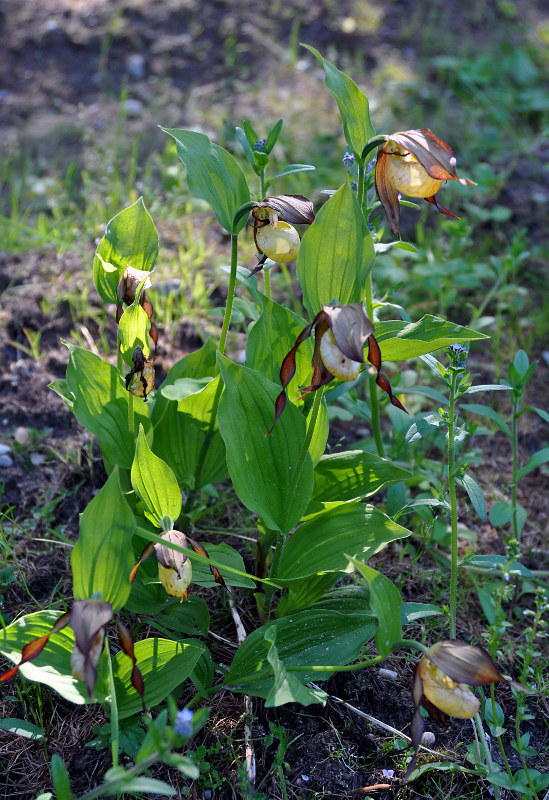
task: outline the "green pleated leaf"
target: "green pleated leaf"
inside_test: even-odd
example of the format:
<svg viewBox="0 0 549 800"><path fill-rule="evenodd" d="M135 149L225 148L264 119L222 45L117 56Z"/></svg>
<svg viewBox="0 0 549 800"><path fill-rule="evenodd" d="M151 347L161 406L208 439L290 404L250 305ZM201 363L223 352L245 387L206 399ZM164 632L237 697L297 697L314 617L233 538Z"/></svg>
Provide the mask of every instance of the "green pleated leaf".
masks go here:
<svg viewBox="0 0 549 800"><path fill-rule="evenodd" d="M325 692L317 689L311 689L305 686L294 673L288 672L278 654L276 646L276 636L277 628L273 625L265 631L264 637L267 648L267 659L274 673L273 685L265 701L265 707L277 707L290 702L297 702L306 707L314 703L321 703L325 705L327 698Z"/></svg>
<svg viewBox="0 0 549 800"><path fill-rule="evenodd" d="M375 130L370 120L368 98L346 74L338 70L335 65L323 58L319 52L309 45L303 45L319 60L323 67L325 74L325 85L335 98L340 112L345 138L350 148L354 152L355 156L360 157L365 146L370 139L375 136Z"/></svg>
<svg viewBox="0 0 549 800"><path fill-rule="evenodd" d="M137 665L143 676L145 687L145 702L148 708L152 708L161 702L190 675L204 648L201 642L192 643L181 643L165 639L149 638L135 643L134 649ZM132 661L121 651L113 658L112 663L118 706L119 719L123 719L140 712L142 707L141 698L132 685L131 681Z"/></svg>
<svg viewBox="0 0 549 800"><path fill-rule="evenodd" d="M135 349L140 346L146 359L150 352L148 332L149 322L147 314L138 302L134 302L125 309L120 319L118 327L118 338L121 352L124 362L129 366L133 366L132 356Z"/></svg>
<svg viewBox="0 0 549 800"><path fill-rule="evenodd" d="M236 364L219 354L218 358L225 389L219 407L218 416L219 428L227 448L227 463L235 491L246 507L262 516L269 528L288 532L297 522L309 503L313 478L313 468L310 454L306 454L301 470L295 474L306 433L305 418L290 402L269 436L265 436L274 422L274 402L281 389L258 372Z"/></svg>
<svg viewBox="0 0 549 800"><path fill-rule="evenodd" d="M283 360L293 347L299 335L308 324L303 318L286 307L260 295L262 314L249 333L246 346L246 366L261 373L270 380L276 383L280 383L280 371ZM295 400L300 393L299 388L310 384L312 373L313 340L309 338L300 345L296 352L296 374L289 384L287 392L291 401L299 404L303 402Z"/></svg>
<svg viewBox="0 0 549 800"><path fill-rule="evenodd" d="M212 380L216 369L216 344L209 339L198 351L193 352L174 364L157 393L152 418L154 429L152 450L171 467L180 486L198 488L224 479L228 475L225 454L225 445L217 429L217 420L211 421L211 425L204 425L212 406L212 392L216 391L218 384ZM185 392L183 388L191 388L190 384L180 385L182 400L170 399L178 394L178 382L197 381L192 388L196 390L207 383L205 392Z"/></svg>
<svg viewBox="0 0 549 800"><path fill-rule="evenodd" d="M128 393L117 369L89 351L65 342L69 350L70 358L67 367L67 385L74 398L73 412L79 422L98 438L103 455L110 463L129 469L133 461L134 453L134 438L130 434L128 426ZM150 429L150 423L147 406L141 398L134 398L134 414L136 431L141 422L146 432Z"/></svg>
<svg viewBox="0 0 549 800"><path fill-rule="evenodd" d="M275 676L272 665L266 657L273 634L273 627L276 631L276 650L278 658L287 670L293 666L308 666L311 670L290 673L302 684L327 679L334 671L325 669L316 670L312 667L344 665L356 659L362 646L372 636L372 626L360 618L345 615L332 611L306 610L274 621L253 631L240 646L233 659L230 670L224 681L225 687L233 691L266 698L273 690Z"/></svg>
<svg viewBox="0 0 549 800"><path fill-rule="evenodd" d="M119 280L128 265L140 270L149 271L153 269L158 253L158 235L153 222L143 202L143 198L139 198L136 202L112 218L107 225L105 234L98 245L93 263L94 282L98 292L105 302L117 303L116 288Z"/></svg>
<svg viewBox="0 0 549 800"><path fill-rule="evenodd" d="M112 604L115 612L123 606L130 594L129 577L134 561L131 545L132 537L135 526L135 519L120 489L118 481L118 470L115 468L101 490L90 502L80 518L80 535L71 555L71 565L73 577L74 596L76 600L90 599L95 592L100 592L103 600Z"/></svg>
<svg viewBox="0 0 549 800"><path fill-rule="evenodd" d="M395 465L390 461L373 454L359 450L331 454L323 456L315 467L314 477L313 500L322 502L355 500L364 497L372 496L382 489L390 485L410 478L412 473Z"/></svg>
<svg viewBox="0 0 549 800"><path fill-rule="evenodd" d="M415 323L410 323L396 320L376 322L375 327L375 335L381 349L382 359L389 361L407 359L433 352L451 344L460 343L489 338L485 335L468 328L452 323L431 315L426 315Z"/></svg>
<svg viewBox="0 0 549 800"><path fill-rule="evenodd" d="M190 595L186 602L170 602L160 611L155 611L151 624L167 631L193 635L206 636L209 628L210 617L207 605L203 599L195 595Z"/></svg>
<svg viewBox="0 0 549 800"><path fill-rule="evenodd" d="M360 557L363 561L383 548L388 542L409 536L410 531L397 524L377 508L357 502L350 503L327 503L322 511L311 516L295 531L284 546L276 578L281 581L291 581L304 578L323 572L346 572L352 569L348 556Z"/></svg>
<svg viewBox="0 0 549 800"><path fill-rule="evenodd" d="M370 608L372 612L378 619L378 626L374 637L377 649L380 655L384 657L390 653L392 644L402 639L401 615L402 601L401 595L397 588L389 579L379 572L353 558L352 563L367 581L370 591Z"/></svg>
<svg viewBox="0 0 549 800"><path fill-rule="evenodd" d="M322 207L313 223L304 234L297 259L296 270L303 293L303 302L312 318L321 308L335 298L342 304L363 302L366 280L375 260L373 241L350 185L347 181Z"/></svg>
<svg viewBox="0 0 549 800"><path fill-rule="evenodd" d="M19 668L19 672L29 680L47 685L71 703L78 704L90 703L85 684L72 677L71 654L75 644L74 632L67 626L60 631L52 635L42 652L32 661L25 663ZM54 624L63 612L49 611L41 611L21 617L0 632L0 653L14 663L19 663L23 647L34 639L49 634ZM101 675L95 690L95 699L102 700L105 696Z"/></svg>
<svg viewBox="0 0 549 800"><path fill-rule="evenodd" d="M188 184L191 192L204 200L212 207L221 226L230 233L237 234L246 224L247 216L234 225L234 217L240 206L250 200L249 189L244 174L236 161L226 150L214 143L204 134L188 130L160 128L165 132L172 136L176 142L178 156L186 166Z"/></svg>
<svg viewBox="0 0 549 800"><path fill-rule="evenodd" d="M147 443L142 426L140 426L136 447L135 456L131 469L131 480L133 489L143 501L145 517L159 527L163 518L168 517L175 522L181 513L182 501L181 493L175 475L169 466L160 458L152 452Z"/></svg>

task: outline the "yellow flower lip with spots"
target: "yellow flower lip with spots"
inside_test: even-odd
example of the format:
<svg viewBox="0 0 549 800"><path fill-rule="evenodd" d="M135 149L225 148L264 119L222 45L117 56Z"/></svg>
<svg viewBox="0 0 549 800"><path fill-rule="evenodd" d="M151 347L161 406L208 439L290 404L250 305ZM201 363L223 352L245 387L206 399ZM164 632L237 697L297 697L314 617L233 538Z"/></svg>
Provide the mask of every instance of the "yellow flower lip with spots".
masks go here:
<svg viewBox="0 0 549 800"><path fill-rule="evenodd" d="M456 180L465 185L476 185L472 180L458 177L456 169L456 160L450 147L444 142L436 137L428 128L405 131L387 135L385 144L381 148L378 154L375 171L375 186L380 201L383 206L395 235L400 236L400 215L399 194L422 198L435 205L441 213L457 218L457 216L439 204L435 196L445 180Z"/></svg>

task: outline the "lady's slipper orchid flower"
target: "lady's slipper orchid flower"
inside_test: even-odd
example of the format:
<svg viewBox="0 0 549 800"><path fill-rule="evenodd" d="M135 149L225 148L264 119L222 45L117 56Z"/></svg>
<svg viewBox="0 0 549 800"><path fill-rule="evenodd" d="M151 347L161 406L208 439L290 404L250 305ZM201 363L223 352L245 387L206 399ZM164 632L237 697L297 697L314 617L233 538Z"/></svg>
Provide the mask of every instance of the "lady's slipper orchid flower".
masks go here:
<svg viewBox="0 0 549 800"><path fill-rule="evenodd" d="M284 359L280 371L280 377L283 389L275 401L275 424L286 405L286 389L296 371L296 351L300 344L308 338L315 328L315 346L312 360L313 372L311 385L303 389L303 397L325 385L335 378L345 381L351 381L357 378L360 371L361 364L365 363L364 354L364 346L368 340L368 359L377 371L376 383L388 394L392 404L405 411L404 407L392 392L389 381L381 372L381 354L379 346L374 336L374 326L368 317L361 302L339 306L325 305L312 321L300 334L293 348Z"/></svg>
<svg viewBox="0 0 549 800"><path fill-rule="evenodd" d="M254 220L254 239L258 252L258 264L250 274L254 274L262 268L267 257L277 262L286 263L296 258L299 249L300 241L299 235L292 224L311 224L315 218L312 202L302 195L283 195L268 197L256 204L251 213Z"/></svg>
<svg viewBox="0 0 549 800"><path fill-rule="evenodd" d="M111 604L100 600L91 599L75 601L72 610L60 616L49 633L38 638L24 646L20 663L0 675L0 682L4 682L15 676L20 666L36 658L46 646L51 635L58 632L69 624L75 633L75 645L71 655L72 674L77 679L85 682L89 696L92 697L97 680L97 667L103 648L105 636L105 626L113 618L113 610ZM143 699L144 687L142 675L136 664L131 633L119 620L118 629L123 650L131 659L133 663L131 680L134 687Z"/></svg>
<svg viewBox="0 0 549 800"><path fill-rule="evenodd" d="M506 683L521 691L529 691L526 687L502 675L487 652L479 646L472 646L457 640L448 640L437 643L427 650L415 667L413 685L413 698L416 709L411 728L411 739L416 752L407 771L407 778L415 767L418 750L424 730L424 723L420 711L420 706L424 707L436 722L443 725L446 723L445 714L462 719L474 718L480 709L480 700L469 690L468 685L477 686L500 682Z"/></svg>
<svg viewBox="0 0 549 800"><path fill-rule="evenodd" d="M150 323L150 327L149 334L154 344L156 350L158 339L158 330L155 323L152 318L154 311L153 306L147 295L146 290L151 288L150 273L147 271L137 269L128 265L121 277L117 286L117 296L118 302L116 312L116 322L119 322L123 312L123 303L130 305L135 301L135 297L140 283L145 280L144 284L139 297L139 303L148 316Z"/></svg>
<svg viewBox="0 0 549 800"><path fill-rule="evenodd" d="M378 154L375 172L375 187L395 235L400 236L399 222L400 218L399 193L409 196L423 198L435 205L440 213L460 219L457 216L439 204L435 196L445 180L457 180L464 185L477 185L467 178L459 178L456 171L456 161L449 146L437 137L428 129L417 129L388 135Z"/></svg>
<svg viewBox="0 0 549 800"><path fill-rule="evenodd" d="M183 597L188 600L188 590L192 580L192 566L189 557L184 553L159 542L155 543L150 542L144 549L139 560L130 573L130 584L134 581L139 566L151 556L153 550L156 554L158 561L159 578L167 593L172 596L179 597L182 603ZM208 553L200 544L182 532L172 529L161 536L162 540L189 549L209 559ZM210 564L210 569L216 582L225 586L224 580L216 567Z"/></svg>
<svg viewBox="0 0 549 800"><path fill-rule="evenodd" d="M146 403L148 396L154 387L155 374L154 367L155 356L151 359L145 358L141 347L137 346L132 355L133 368L125 375L126 389L133 395L137 397L143 397Z"/></svg>

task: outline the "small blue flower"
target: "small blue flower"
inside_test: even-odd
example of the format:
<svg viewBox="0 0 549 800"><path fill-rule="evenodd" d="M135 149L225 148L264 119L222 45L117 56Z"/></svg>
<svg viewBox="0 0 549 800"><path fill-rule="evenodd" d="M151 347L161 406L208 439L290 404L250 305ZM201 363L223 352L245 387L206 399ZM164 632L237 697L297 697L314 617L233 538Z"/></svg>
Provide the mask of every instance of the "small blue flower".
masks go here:
<svg viewBox="0 0 549 800"><path fill-rule="evenodd" d="M259 152L264 152L266 142L266 138L261 138L263 139L258 139L255 143L253 147L254 151Z"/></svg>
<svg viewBox="0 0 549 800"><path fill-rule="evenodd" d="M356 192L357 190L357 183L355 181L351 181L350 184L351 188Z"/></svg>
<svg viewBox="0 0 549 800"><path fill-rule="evenodd" d="M394 777L394 770L391 770L383 769L382 772L383 777L391 779Z"/></svg>
<svg viewBox="0 0 549 800"><path fill-rule="evenodd" d="M347 151L343 156L342 161L345 167L349 167L353 165L355 161L355 155Z"/></svg>
<svg viewBox="0 0 549 800"><path fill-rule="evenodd" d="M183 710L179 711L176 717L176 721L174 727L174 731L179 735L187 737L192 735L193 730L192 726L193 714L192 710L185 708Z"/></svg>

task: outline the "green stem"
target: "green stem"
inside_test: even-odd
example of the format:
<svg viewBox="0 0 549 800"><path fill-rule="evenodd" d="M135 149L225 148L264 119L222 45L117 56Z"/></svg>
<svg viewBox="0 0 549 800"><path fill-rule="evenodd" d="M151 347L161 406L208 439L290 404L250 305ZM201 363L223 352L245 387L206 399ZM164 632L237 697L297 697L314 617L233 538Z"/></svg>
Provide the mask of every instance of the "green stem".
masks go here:
<svg viewBox="0 0 549 800"><path fill-rule="evenodd" d="M363 205L365 188L365 175L364 160L357 162L358 170L357 197L358 203L361 210L363 209Z"/></svg>
<svg viewBox="0 0 549 800"><path fill-rule="evenodd" d="M371 425L378 455L381 457L385 457L385 452L381 433L379 407L376 380L375 376L369 375L369 385L371 416ZM369 318L373 321L373 300L372 273L370 270L366 283L365 291L366 311Z"/></svg>
<svg viewBox="0 0 549 800"><path fill-rule="evenodd" d="M450 500L451 518L451 565L450 588L450 639L456 638L457 587L458 557L457 505L456 495L455 460L455 416L456 386L458 379L458 374L452 369L451 376L448 417L448 484Z"/></svg>
<svg viewBox="0 0 549 800"><path fill-rule="evenodd" d="M114 768L118 766L119 744L118 706L111 659L108 646L108 639L105 635L105 646L107 654L107 659L109 671L110 699L110 711L111 739L112 763Z"/></svg>
<svg viewBox="0 0 549 800"><path fill-rule="evenodd" d="M518 416L519 418L518 408L520 401L519 397L513 396L513 403L512 430L512 477L511 498L513 513L512 519L513 533L516 543L514 550L518 547L520 534L518 526L517 491L517 486L518 480L517 476L518 470ZM515 551L513 555L519 555Z"/></svg>
<svg viewBox="0 0 549 800"><path fill-rule="evenodd" d="M238 238L237 234L231 234L231 267L229 284L226 307L218 350L223 355L230 322L234 297L236 282L236 276L238 256Z"/></svg>
<svg viewBox="0 0 549 800"><path fill-rule="evenodd" d="M475 723L478 734L484 753L487 767L491 774L494 770L493 763L487 741L484 732L483 724L479 713L477 712L475 719ZM493 785L495 800L501 800L501 794L497 785Z"/></svg>
<svg viewBox="0 0 549 800"><path fill-rule="evenodd" d="M508 774L512 781L513 776L504 748L501 734L496 736L501 756ZM497 713L495 695L495 685L493 682L490 686L490 694L491 698L492 714L494 721L498 720L497 719Z"/></svg>
<svg viewBox="0 0 549 800"><path fill-rule="evenodd" d="M265 296L269 299L271 299L270 282L270 270L264 269L263 268Z"/></svg>
<svg viewBox="0 0 549 800"><path fill-rule="evenodd" d="M134 396L130 391L128 394L128 425L130 436L132 439L134 435Z"/></svg>
<svg viewBox="0 0 549 800"><path fill-rule="evenodd" d="M259 174L259 197L260 201L264 199L266 193L265 186L265 167L263 167ZM269 299L271 299L270 282L270 271L263 269L265 296Z"/></svg>

